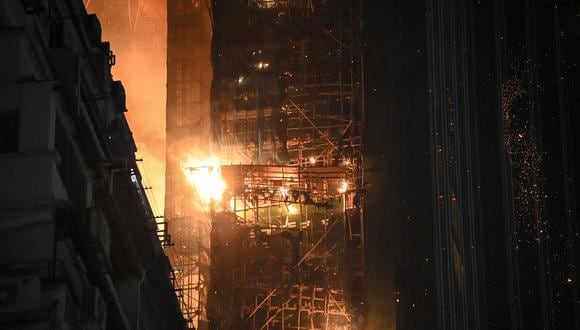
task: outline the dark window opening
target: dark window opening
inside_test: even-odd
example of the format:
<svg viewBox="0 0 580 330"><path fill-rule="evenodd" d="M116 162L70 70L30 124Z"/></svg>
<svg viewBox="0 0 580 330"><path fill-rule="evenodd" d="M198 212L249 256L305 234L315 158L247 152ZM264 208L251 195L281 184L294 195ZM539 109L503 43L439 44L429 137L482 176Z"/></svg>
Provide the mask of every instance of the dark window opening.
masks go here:
<svg viewBox="0 0 580 330"><path fill-rule="evenodd" d="M9 112L0 112L0 153L7 153L18 152L19 146L19 127L20 117L18 111L11 111Z"/></svg>

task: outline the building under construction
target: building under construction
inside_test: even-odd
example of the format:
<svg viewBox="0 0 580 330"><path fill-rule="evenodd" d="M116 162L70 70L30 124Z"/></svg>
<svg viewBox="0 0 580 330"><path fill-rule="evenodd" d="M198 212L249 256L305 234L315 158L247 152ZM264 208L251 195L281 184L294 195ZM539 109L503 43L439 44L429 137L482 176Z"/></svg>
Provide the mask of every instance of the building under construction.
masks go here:
<svg viewBox="0 0 580 330"><path fill-rule="evenodd" d="M183 313L191 320L191 327L221 329L359 329L364 322L363 183L361 143L364 110L360 42L360 1L324 0L245 1L231 0L212 3L168 0L168 74L166 219L175 244L170 253L180 288ZM187 172L219 177L225 188L204 204L200 192L186 181ZM219 159L219 164L188 163L187 157L200 158L211 154ZM205 61L207 40L211 40L211 67ZM213 151L207 150L210 128Z"/></svg>
<svg viewBox="0 0 580 330"><path fill-rule="evenodd" d="M360 4L356 1L230 1L215 2L213 9L213 38L212 131L215 144L222 160L221 177L226 187L222 200L212 205L211 270L207 312L211 329L359 329L364 324L363 182L361 144L363 109L362 63L360 52Z"/></svg>

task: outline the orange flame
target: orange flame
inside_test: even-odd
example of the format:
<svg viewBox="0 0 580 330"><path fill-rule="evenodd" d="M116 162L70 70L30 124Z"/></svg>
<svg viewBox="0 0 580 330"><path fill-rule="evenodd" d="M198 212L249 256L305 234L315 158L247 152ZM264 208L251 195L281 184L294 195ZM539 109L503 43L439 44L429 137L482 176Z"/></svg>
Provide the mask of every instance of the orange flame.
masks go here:
<svg viewBox="0 0 580 330"><path fill-rule="evenodd" d="M221 169L218 161L214 159L210 159L205 161L188 161L185 166L183 166L186 177L188 181L195 189L202 205L204 206L208 205L211 201L221 201L221 200L226 188L226 184L221 175Z"/></svg>

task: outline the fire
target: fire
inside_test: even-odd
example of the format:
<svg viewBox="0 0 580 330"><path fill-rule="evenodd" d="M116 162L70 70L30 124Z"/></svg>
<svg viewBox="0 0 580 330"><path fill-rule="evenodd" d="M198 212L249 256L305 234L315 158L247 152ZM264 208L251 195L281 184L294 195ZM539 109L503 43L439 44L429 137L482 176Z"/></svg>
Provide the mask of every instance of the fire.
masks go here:
<svg viewBox="0 0 580 330"><path fill-rule="evenodd" d="M221 169L218 162L214 159L203 162L190 162L183 168L188 181L195 189L202 204L207 204L213 201L221 201L224 192L226 188L226 184L221 175Z"/></svg>
<svg viewBox="0 0 580 330"><path fill-rule="evenodd" d="M346 180L342 180L342 181L339 188L338 187L338 192L342 194L346 192L348 189L348 184Z"/></svg>
<svg viewBox="0 0 580 330"><path fill-rule="evenodd" d="M290 205L287 205L288 214L291 215L295 215L300 213L300 210L294 205L292 204L288 204Z"/></svg>

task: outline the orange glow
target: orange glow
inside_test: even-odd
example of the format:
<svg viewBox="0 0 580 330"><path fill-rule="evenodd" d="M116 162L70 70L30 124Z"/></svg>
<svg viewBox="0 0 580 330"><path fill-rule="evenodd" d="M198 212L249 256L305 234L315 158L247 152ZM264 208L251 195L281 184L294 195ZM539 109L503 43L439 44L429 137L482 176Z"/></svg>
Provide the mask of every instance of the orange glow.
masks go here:
<svg viewBox="0 0 580 330"><path fill-rule="evenodd" d="M114 79L122 81L126 91L127 111L126 115L138 148L137 157L143 159L139 166L146 185L153 188L146 191L156 215L163 215L165 182L165 144L166 52L166 0L122 0L113 5L103 0L85 0L88 12L97 14L101 23L103 40L111 42L111 48L116 56L116 64L112 68Z"/></svg>

